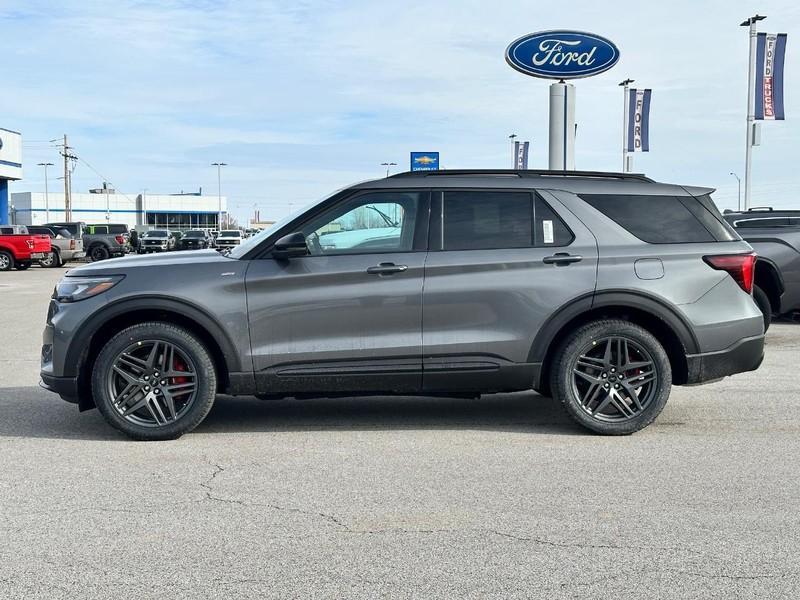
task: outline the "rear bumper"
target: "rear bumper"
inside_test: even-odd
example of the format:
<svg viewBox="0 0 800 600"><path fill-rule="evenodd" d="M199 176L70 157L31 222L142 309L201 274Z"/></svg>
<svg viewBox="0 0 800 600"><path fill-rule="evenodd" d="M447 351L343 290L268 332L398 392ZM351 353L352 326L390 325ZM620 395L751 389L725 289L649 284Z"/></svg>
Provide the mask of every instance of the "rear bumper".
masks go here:
<svg viewBox="0 0 800 600"><path fill-rule="evenodd" d="M764 347L765 335L760 335L742 339L728 348L721 351L698 354L687 355L688 375L687 384L695 384L717 380L734 374L756 370L762 363L764 356Z"/></svg>

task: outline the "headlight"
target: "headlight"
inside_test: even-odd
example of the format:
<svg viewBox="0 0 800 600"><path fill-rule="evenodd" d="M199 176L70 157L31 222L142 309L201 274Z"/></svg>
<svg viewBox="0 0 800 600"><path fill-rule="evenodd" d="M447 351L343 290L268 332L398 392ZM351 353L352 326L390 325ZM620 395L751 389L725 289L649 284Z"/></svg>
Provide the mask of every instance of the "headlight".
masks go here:
<svg viewBox="0 0 800 600"><path fill-rule="evenodd" d="M122 280L125 276L119 275L113 276L91 277L83 277L77 276L64 278L56 285L53 296L57 300L61 302L75 302L95 296L106 291L114 286Z"/></svg>

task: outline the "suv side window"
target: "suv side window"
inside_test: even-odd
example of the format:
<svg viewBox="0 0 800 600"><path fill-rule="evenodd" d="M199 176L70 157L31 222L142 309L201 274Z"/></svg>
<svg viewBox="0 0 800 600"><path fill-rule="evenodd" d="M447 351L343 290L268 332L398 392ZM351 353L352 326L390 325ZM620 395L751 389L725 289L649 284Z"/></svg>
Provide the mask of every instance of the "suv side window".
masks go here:
<svg viewBox="0 0 800 600"><path fill-rule="evenodd" d="M445 191L443 201L442 250L469 250L531 247L533 243L532 224L533 220L532 195L528 192L506 191Z"/></svg>
<svg viewBox="0 0 800 600"><path fill-rule="evenodd" d="M414 233L420 201L420 192L375 192L356 196L339 204L304 225L302 231L306 237L310 255L356 254L412 251L414 244Z"/></svg>
<svg viewBox="0 0 800 600"><path fill-rule="evenodd" d="M534 245L537 247L557 247L566 246L572 243L574 236L572 232L555 212L538 194L535 198L534 209L535 224L534 233Z"/></svg>
<svg viewBox="0 0 800 600"><path fill-rule="evenodd" d="M730 231L693 197L649 195L579 194L580 198L644 242L657 244L711 242L718 241L729 241L738 237Z"/></svg>

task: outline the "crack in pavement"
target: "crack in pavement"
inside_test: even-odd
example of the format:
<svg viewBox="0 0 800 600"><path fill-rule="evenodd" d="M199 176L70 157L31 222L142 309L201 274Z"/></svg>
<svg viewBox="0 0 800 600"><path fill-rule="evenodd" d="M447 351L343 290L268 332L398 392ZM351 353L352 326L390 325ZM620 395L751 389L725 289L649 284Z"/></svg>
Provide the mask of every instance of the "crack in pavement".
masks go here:
<svg viewBox="0 0 800 600"><path fill-rule="evenodd" d="M537 544L563 548L603 549L624 550L663 550L689 552L698 555L697 551L681 547L640 546L630 545L596 544L591 544L576 542L559 542L533 537L524 537L496 530L489 530L490 534L519 541L530 542Z"/></svg>

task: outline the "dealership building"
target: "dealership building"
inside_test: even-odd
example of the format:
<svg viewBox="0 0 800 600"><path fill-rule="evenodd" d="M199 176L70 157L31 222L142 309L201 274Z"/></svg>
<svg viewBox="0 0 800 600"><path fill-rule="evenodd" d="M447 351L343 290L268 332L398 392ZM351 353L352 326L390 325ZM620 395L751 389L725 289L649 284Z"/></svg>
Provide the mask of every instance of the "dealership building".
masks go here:
<svg viewBox="0 0 800 600"><path fill-rule="evenodd" d="M218 229L218 214L227 212L227 197L203 195L198 193L126 195L104 187L88 193L71 193L71 221L84 221L88 224L121 223L141 231L158 228L182 230L196 228ZM52 192L48 194L36 192L11 193L9 210L11 222L26 225L37 225L49 222L61 222L66 220L64 192Z"/></svg>

